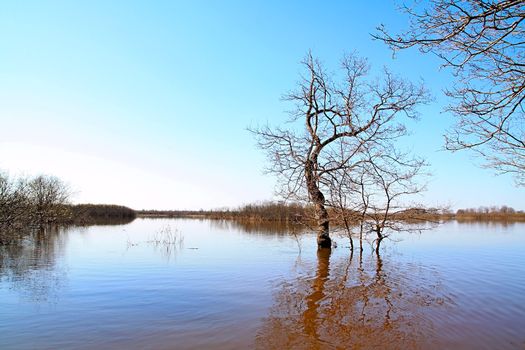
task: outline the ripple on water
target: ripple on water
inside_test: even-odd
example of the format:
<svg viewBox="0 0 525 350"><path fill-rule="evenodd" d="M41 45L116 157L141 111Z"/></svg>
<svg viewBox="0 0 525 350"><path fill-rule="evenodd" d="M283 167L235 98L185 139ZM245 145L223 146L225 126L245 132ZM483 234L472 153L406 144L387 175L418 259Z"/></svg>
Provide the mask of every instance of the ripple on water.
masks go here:
<svg viewBox="0 0 525 350"><path fill-rule="evenodd" d="M298 241L283 228L235 225L231 223L190 220L139 220L123 227L94 227L57 232L38 244L3 249L0 270L0 349L59 348L63 349L100 348L213 348L217 349L242 348L281 349L286 348L344 348L439 349L443 348L490 349L521 348L525 343L525 224L504 227L448 224L416 236L405 236L399 243L385 242L382 255L378 257L366 250L362 256L341 247L326 255L316 252L314 236L307 234ZM174 247L169 253L146 242L152 233L166 225L176 227L184 236L184 246Z"/></svg>

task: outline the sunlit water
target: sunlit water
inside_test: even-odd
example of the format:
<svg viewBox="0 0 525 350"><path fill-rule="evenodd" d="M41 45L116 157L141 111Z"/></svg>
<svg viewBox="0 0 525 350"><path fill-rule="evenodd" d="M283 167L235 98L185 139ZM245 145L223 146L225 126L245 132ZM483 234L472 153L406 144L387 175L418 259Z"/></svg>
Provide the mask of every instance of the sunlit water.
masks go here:
<svg viewBox="0 0 525 350"><path fill-rule="evenodd" d="M198 220L137 220L128 225L75 228L53 233L39 243L2 249L0 263L0 349L250 349L412 348L431 349L525 349L525 224L460 224L453 222L419 234L396 234L397 242L385 241L379 258L366 246L361 257L358 251L350 255L345 238L335 238L339 246L329 254L317 252L314 237L308 233L296 236L279 227L249 227L229 222ZM156 242L169 225L176 241L169 244Z"/></svg>

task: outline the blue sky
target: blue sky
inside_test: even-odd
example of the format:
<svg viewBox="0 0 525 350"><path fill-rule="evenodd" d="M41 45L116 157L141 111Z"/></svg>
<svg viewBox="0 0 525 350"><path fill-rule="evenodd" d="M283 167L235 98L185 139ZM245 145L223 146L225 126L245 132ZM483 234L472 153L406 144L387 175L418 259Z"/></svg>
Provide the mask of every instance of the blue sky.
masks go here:
<svg viewBox="0 0 525 350"><path fill-rule="evenodd" d="M288 105L279 98L294 87L301 72L300 61L309 50L335 72L342 54L356 50L378 70L384 66L411 80L423 79L435 97L433 103L421 109L421 122L410 126L412 134L404 143L430 162L433 176L424 197L418 200L429 205L451 205L455 208L506 204L524 210L524 188L514 188L512 179L477 167L478 161L467 153L452 154L441 150L444 130L452 124L452 117L440 112L446 101L440 91L452 82L449 72L439 69L439 62L434 57L413 51L400 52L395 59L383 43L371 40L370 34L380 22L394 29L404 27L407 19L395 11L395 2L374 0L364 2L250 1L3 1L0 5L0 168L13 175L54 174L66 180L75 191L74 202L117 203L135 208L182 209L217 208L273 198L274 179L262 174L264 155L258 150L246 127L264 123L279 124L287 118Z"/></svg>

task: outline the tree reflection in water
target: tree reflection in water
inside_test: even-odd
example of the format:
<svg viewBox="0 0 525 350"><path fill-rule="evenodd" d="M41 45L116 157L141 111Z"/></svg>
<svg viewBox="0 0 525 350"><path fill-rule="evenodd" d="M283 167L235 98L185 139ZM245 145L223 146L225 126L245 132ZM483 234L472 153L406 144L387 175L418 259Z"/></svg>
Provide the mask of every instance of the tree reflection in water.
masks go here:
<svg viewBox="0 0 525 350"><path fill-rule="evenodd" d="M27 236L29 238L17 243L8 245L0 246L0 281L4 285L17 291L20 296L36 302L49 301L56 297L58 291L64 284L66 273L57 263L57 257L62 254L67 235L64 230L54 227L43 228L32 234Z"/></svg>
<svg viewBox="0 0 525 350"><path fill-rule="evenodd" d="M257 336L256 343L259 349L277 349L372 348L402 349L435 347L433 326L432 321L436 313L445 312L452 303L450 299L444 295L434 274L419 267L399 263L390 265L378 255L371 255L364 259L362 255L345 257L334 262L329 249L320 249L317 254L317 268L314 277L301 270L296 278L279 286L275 295L275 301Z"/></svg>
<svg viewBox="0 0 525 350"><path fill-rule="evenodd" d="M285 237L291 235L304 233L307 230L305 226L295 223L267 222L257 222L238 220L224 220L218 219L216 220L205 220L209 222L211 228L215 230L228 231L236 231L245 234L249 234L265 236L276 236Z"/></svg>

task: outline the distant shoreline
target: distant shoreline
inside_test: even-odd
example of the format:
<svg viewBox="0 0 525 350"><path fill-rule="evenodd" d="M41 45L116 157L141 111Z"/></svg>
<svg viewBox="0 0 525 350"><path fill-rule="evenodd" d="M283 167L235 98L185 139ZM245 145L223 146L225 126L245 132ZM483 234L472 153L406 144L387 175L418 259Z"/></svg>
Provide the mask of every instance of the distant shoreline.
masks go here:
<svg viewBox="0 0 525 350"><path fill-rule="evenodd" d="M252 210L248 212L243 208L236 210L211 210L207 211L201 210L196 211L188 210L143 210L135 211L137 218L188 218L201 219L224 220L239 220L255 222L276 222L299 223L302 218L309 217L305 212L305 207L295 212L286 207L281 210L274 208L270 211L264 210ZM412 221L410 220L425 221L448 221L455 220L459 222L525 222L525 213L521 211L514 211L506 212L494 211L482 212L476 209L460 209L455 213L430 211L423 209L413 209L397 215L399 220Z"/></svg>

